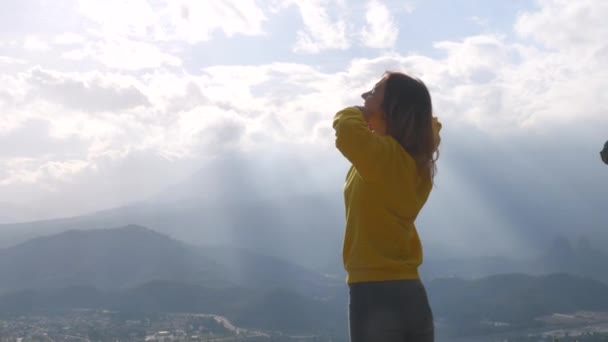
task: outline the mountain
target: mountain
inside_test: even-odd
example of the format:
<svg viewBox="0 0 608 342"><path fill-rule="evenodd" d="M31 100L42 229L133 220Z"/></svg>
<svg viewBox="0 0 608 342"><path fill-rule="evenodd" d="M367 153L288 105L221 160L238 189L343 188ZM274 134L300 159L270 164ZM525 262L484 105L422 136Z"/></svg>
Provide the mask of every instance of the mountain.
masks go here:
<svg viewBox="0 0 608 342"><path fill-rule="evenodd" d="M48 289L77 285L96 286L102 288L123 288L133 286L150 279L170 279L183 277L187 274L197 275L208 270L205 278L211 281L219 281L217 273L212 272L214 260L199 260L196 264L183 244L140 226L128 226L120 229L80 231L69 231L55 235L37 238L7 249L0 250L0 272L4 275L0 280L0 288L10 290L24 288Z"/></svg>
<svg viewBox="0 0 608 342"><path fill-rule="evenodd" d="M420 272L425 279L430 279L450 277L469 278L480 278L495 274L522 272L529 272L534 273L529 264L529 260L517 260L505 257L471 257L469 258L450 258L436 259L430 258L423 263Z"/></svg>
<svg viewBox="0 0 608 342"><path fill-rule="evenodd" d="M197 244L232 245L277 257L321 272L334 273L342 272L341 263L341 248L343 229L343 221L341 203L323 194L295 195L262 200L244 198L216 202L195 198L173 202L148 202L77 217L24 223L0 225L0 247L7 247L41 235L55 234L68 230L100 229L123 226L133 223L147 227L181 241Z"/></svg>
<svg viewBox="0 0 608 342"><path fill-rule="evenodd" d="M56 234L68 230L101 229L136 224L148 227L177 240L199 245L230 245L275 257L321 273L343 276L341 252L344 228L343 196L335 185L335 176L324 176L337 170L311 169L308 162L298 161L299 155L281 172L273 168L273 155L254 162L230 157L210 162L190 177L173 185L146 201L122 207L69 218L9 224L0 224L0 248L14 245L42 235ZM607 274L608 256L604 253L595 257L584 257L575 263L564 259L565 251L547 253L543 260L510 260L511 255L489 258L484 257L462 259L459 254L446 258L451 240L439 245L429 237L432 233L425 240L425 263L422 270L432 278L450 275L478 277L503 272L520 272L543 273L558 271L586 275ZM535 236L528 249L540 252L545 246L536 245L551 239L542 221L530 223L522 219L521 226L538 225L527 229ZM324 193L310 193L311 176L315 180L314 184L328 184ZM608 234L597 232L589 238L599 245ZM467 245L471 251L469 255L476 255L480 244ZM421 224L421 233L428 228Z"/></svg>
<svg viewBox="0 0 608 342"><path fill-rule="evenodd" d="M573 241L562 236L555 238L549 248L536 260L531 263L530 267L534 269L540 269L552 273L560 272L589 277L608 283L608 253L602 249L598 249L586 236L582 235L577 240Z"/></svg>
<svg viewBox="0 0 608 342"><path fill-rule="evenodd" d="M601 245L596 241L591 242L584 234L574 241L562 236L558 236L549 243L545 249L540 252L538 256L530 258L487 257L427 259L421 268L421 274L428 279L447 277L472 278L481 278L496 274L511 273L522 273L540 275L556 273L565 273L573 275L592 278L608 284L608 253L596 246Z"/></svg>
<svg viewBox="0 0 608 342"><path fill-rule="evenodd" d="M342 217L335 217L342 209L328 201L327 196L319 195L302 195L280 200L255 201L243 199L228 203L212 203L190 199L171 204L145 203L73 218L6 225L0 225L0 248L44 234L53 234L67 230L101 229L126 225L133 222L146 226L180 241L196 244L215 245L230 245L240 249L258 252L322 273L328 273L342 277L344 272L341 263L341 248L343 229ZM519 259L503 257L445 258L434 249L425 248L425 260L420 272L428 279L450 276L466 278L477 278L499 273L517 272L535 274L543 274L559 272L592 277L608 283L608 254L597 247L601 244L594 237L588 239L581 237L574 243L565 238L557 238L544 249L537 258Z"/></svg>
<svg viewBox="0 0 608 342"><path fill-rule="evenodd" d="M284 288L310 295L327 295L329 279L316 273L273 257L262 255L238 248L223 246L195 246L186 244L141 226L131 225L120 228L95 230L74 230L54 235L36 238L12 247L0 250L0 290L6 292L22 289L57 289L72 286L88 286L106 290L130 288L153 281L172 281L200 285L211 288L230 286L245 286L253 288Z"/></svg>
<svg viewBox="0 0 608 342"><path fill-rule="evenodd" d="M204 162L199 171L173 184L154 196L133 204L74 217L9 224L0 224L0 248L14 245L42 235L56 234L68 230L101 229L135 224L147 227L181 241L193 244L232 245L283 259L320 272L337 274L343 272L341 264L341 251L344 226L343 198L340 184L335 184L334 179L343 179L343 169L338 167L332 169L312 167L321 161L306 148L302 154L293 154L281 168L276 167L278 155L284 155L281 151L267 153L254 159L245 155L229 155ZM318 188L329 189L319 193Z"/></svg>
<svg viewBox="0 0 608 342"><path fill-rule="evenodd" d="M458 278L446 278L431 280L426 285L436 320L445 321L452 331L464 332L484 329L483 321L505 322L511 325L507 329L520 329L542 324L534 319L543 315L558 313L570 313L583 310L596 311L608 311L608 285L593 279L560 273L538 276L514 273L495 275L474 280L465 280Z"/></svg>

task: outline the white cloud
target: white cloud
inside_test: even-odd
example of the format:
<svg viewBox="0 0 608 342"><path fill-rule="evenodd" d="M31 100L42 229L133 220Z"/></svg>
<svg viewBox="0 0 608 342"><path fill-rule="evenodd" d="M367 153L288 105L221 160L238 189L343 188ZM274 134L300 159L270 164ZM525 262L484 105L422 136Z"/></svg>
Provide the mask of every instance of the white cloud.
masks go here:
<svg viewBox="0 0 608 342"><path fill-rule="evenodd" d="M482 35L465 38L463 41L436 42L433 47L446 51L447 55L445 67L449 70L449 75L455 77L452 79L445 79L444 81L452 81L457 84L476 83L484 84L494 79L506 67L515 63L514 57L517 52L515 46L505 43L504 38L491 35Z"/></svg>
<svg viewBox="0 0 608 342"><path fill-rule="evenodd" d="M117 37L113 39L100 39L92 43L86 43L62 53L60 57L70 60L92 60L100 63L107 68L120 69L134 71L146 69L151 69L166 66L178 67L182 66L182 61L180 58L165 52L157 45L150 43Z"/></svg>
<svg viewBox="0 0 608 342"><path fill-rule="evenodd" d="M50 49L49 44L44 41L40 38L35 36L27 36L23 44L23 46L26 50L37 51L45 51Z"/></svg>
<svg viewBox="0 0 608 342"><path fill-rule="evenodd" d="M101 35L112 38L119 36L132 36L141 37L154 32L149 31L157 28L158 19L158 15L147 0L110 0L101 2L94 0L78 0L77 10L85 17L101 26L102 31Z"/></svg>
<svg viewBox="0 0 608 342"><path fill-rule="evenodd" d="M82 141L70 135L65 137L57 136L51 132L52 124L48 119L38 118L26 118L19 122L15 122L13 126L0 132L0 159L25 158L57 158L77 154L82 154L86 152L86 148Z"/></svg>
<svg viewBox="0 0 608 342"><path fill-rule="evenodd" d="M90 47L83 47L85 48L76 49L67 51L62 53L61 57L67 60L78 61L80 61L90 57L93 57L94 55Z"/></svg>
<svg viewBox="0 0 608 342"><path fill-rule="evenodd" d="M406 13L410 14L414 12L416 7L415 6L412 2L405 2L403 5L403 7L406 12Z"/></svg>
<svg viewBox="0 0 608 342"><path fill-rule="evenodd" d="M549 47L558 49L564 52L571 50L577 50L579 54L582 54L581 48L590 48L608 44L604 38L608 35L608 24L605 19L608 12L608 2L589 0L572 1L562 0L541 0L539 10L522 14L518 19L515 25L516 32L525 37L531 37Z"/></svg>
<svg viewBox="0 0 608 342"><path fill-rule="evenodd" d="M167 21L162 23L168 38L181 40L192 43L210 40L215 30L221 30L226 36L231 37L238 34L245 35L260 35L264 33L262 25L267 19L264 13L254 0L211 0L207 1L185 0L167 1L167 7L162 16Z"/></svg>
<svg viewBox="0 0 608 342"><path fill-rule="evenodd" d="M6 56L0 56L0 66L3 65L21 64L25 64L28 63L24 60Z"/></svg>
<svg viewBox="0 0 608 342"><path fill-rule="evenodd" d="M327 0L288 0L284 2L284 6L294 4L298 7L305 29L297 31L297 40L293 48L294 52L309 53L317 53L326 50L334 49L341 50L347 49L352 45L347 34L347 26L345 20L338 13L342 12L341 9L344 5L337 1L332 8L333 1Z"/></svg>
<svg viewBox="0 0 608 342"><path fill-rule="evenodd" d="M40 169L54 179L58 179L63 180L68 179L72 176L81 172L89 166L89 162L82 160L66 160L64 161L50 161L42 165Z"/></svg>
<svg viewBox="0 0 608 342"><path fill-rule="evenodd" d="M35 164L36 160L31 158L14 158L4 162L3 169L5 174L0 181L0 185L4 186L9 185L16 183L34 183L38 180L40 176L40 172L36 169L32 168L32 165Z"/></svg>
<svg viewBox="0 0 608 342"><path fill-rule="evenodd" d="M608 33L608 23L604 20L608 12L608 3L588 0L573 2L557 0L545 0L539 2L540 8L535 11L522 14L514 25L516 30L523 38L531 38L542 45L536 48L522 47L522 70L531 75L526 78L523 88L537 92L537 102L534 108L535 114L530 123L573 122L584 120L604 120L608 111L607 96L601 89L608 87L608 42L604 38Z"/></svg>
<svg viewBox="0 0 608 342"><path fill-rule="evenodd" d="M394 46L398 36L399 29L388 7L378 0L371 0L367 2L366 20L367 24L361 31L361 37L363 45L372 48L391 48Z"/></svg>
<svg viewBox="0 0 608 342"><path fill-rule="evenodd" d="M97 46L95 58L108 67L113 68L135 70L151 68L156 68L164 65L175 66L180 66L182 62L180 58L171 55L161 51L158 46L151 44L142 42L132 41L124 39L115 39L117 40L108 41Z"/></svg>
<svg viewBox="0 0 608 342"><path fill-rule="evenodd" d="M23 119L23 115L17 108L18 104L24 101L27 91L23 81L15 75L7 75L0 72L0 135L11 130L18 126Z"/></svg>
<svg viewBox="0 0 608 342"><path fill-rule="evenodd" d="M102 75L93 73L88 75L72 75L44 70L39 68L33 68L27 75L27 81L31 87L29 97L34 98L42 98L74 110L85 111L108 111L115 112L139 106L145 106L149 105L148 99L132 83L124 85L116 80L109 80Z"/></svg>
<svg viewBox="0 0 608 342"><path fill-rule="evenodd" d="M79 9L81 13L101 27L100 35L112 38L121 37L125 38L180 41L191 43L196 43L209 40L215 31L221 30L228 38L237 34L248 35L258 35L263 34L262 23L267 20L261 8L257 6L255 0L209 0L205 1L187 0L170 1L164 0L151 3L145 0L134 0L126 1L118 0L106 1L102 3L92 0L80 0Z"/></svg>
<svg viewBox="0 0 608 342"><path fill-rule="evenodd" d="M98 203L105 205L147 194L146 184L157 190L170 180L165 174L182 174L200 159L230 151L263 151L281 146L303 146L334 152L330 118L340 107L360 103L360 93L376 82L385 70L404 71L423 78L431 90L437 115L444 121L447 135L481 131L493 137L511 137L517 134L556 134L576 125L607 126L608 51L601 34L607 27L598 14L576 5L560 7L553 0L539 3L546 7L521 15L516 27L522 38L533 38L536 45L499 35L478 35L434 43L440 57L390 52L371 58L357 58L326 69L301 61L252 65L221 65L190 68L187 43L201 43L221 31L227 36L242 34L263 34L264 12L252 2L208 2L186 1L150 4L144 1L104 3L109 9L99 9L100 3L88 1L81 10L99 25L100 31L82 30L71 34L51 35L52 48L58 52L39 60L31 53L21 56L17 54L0 57L0 140L4 147L39 134L41 149L21 149L19 155L3 152L0 194L8 198L30 183L28 196L35 198L40 187L61 193L72 179L78 185L64 202L78 208L94 208L94 198L85 195L101 189L101 179L117 186ZM311 53L351 47L351 39L362 29L352 23L346 1L281 1L276 13L290 6L298 10L304 22L295 51ZM368 1L366 34L368 46L390 48L398 36L391 26L396 23L384 4ZM566 24L561 27L551 20L567 22L581 19L582 12L594 25L581 24L587 34L582 38ZM60 55L80 61L66 66L55 63ZM124 184L128 179L144 189L138 194L136 185ZM147 179L138 179L148 169ZM608 13L602 5L594 9ZM141 10L142 16L130 18ZM179 172L171 171L180 163Z"/></svg>
<svg viewBox="0 0 608 342"><path fill-rule="evenodd" d="M81 35L75 33L67 32L59 35L55 36L54 41L55 44L62 45L73 45L85 42L85 38Z"/></svg>
<svg viewBox="0 0 608 342"><path fill-rule="evenodd" d="M16 184L37 184L43 187L45 190L54 192L59 190L53 183L60 181L70 181L70 177L80 173L90 166L88 161L83 160L54 160L40 161L39 159L27 158L16 158L8 161L5 166L8 171L8 175L0 179L0 186L4 186ZM51 180L54 182L47 182Z"/></svg>
<svg viewBox="0 0 608 342"><path fill-rule="evenodd" d="M51 160L27 159L0 160L0 168L5 174L0 173L0 188L11 193L11 203L27 203L30 208L38 209L35 218L70 216L125 204L148 197L162 190L172 180L181 179L195 170L191 161L184 163L177 160L166 159L155 152L144 150L133 150L128 153L114 154L106 154L93 160L67 158Z"/></svg>

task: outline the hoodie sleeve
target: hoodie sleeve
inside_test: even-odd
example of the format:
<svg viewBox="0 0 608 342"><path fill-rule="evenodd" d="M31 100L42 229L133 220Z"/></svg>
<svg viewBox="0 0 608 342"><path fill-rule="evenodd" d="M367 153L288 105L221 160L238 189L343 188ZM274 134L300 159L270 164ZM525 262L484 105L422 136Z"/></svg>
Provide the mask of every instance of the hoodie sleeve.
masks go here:
<svg viewBox="0 0 608 342"><path fill-rule="evenodd" d="M353 165L364 179L373 180L377 178L380 173L382 161L386 159L386 155L389 153L387 143L384 139L370 130L361 110L355 107L348 107L338 112L335 116L333 122L336 138L335 143L337 148Z"/></svg>

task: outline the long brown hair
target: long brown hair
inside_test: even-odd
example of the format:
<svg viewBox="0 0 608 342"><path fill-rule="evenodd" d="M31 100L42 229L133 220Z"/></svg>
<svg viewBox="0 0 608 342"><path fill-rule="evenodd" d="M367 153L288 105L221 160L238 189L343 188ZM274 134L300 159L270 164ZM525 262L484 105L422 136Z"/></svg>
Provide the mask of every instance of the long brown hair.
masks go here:
<svg viewBox="0 0 608 342"><path fill-rule="evenodd" d="M386 78L382 107L385 114L387 133L393 137L416 161L419 173L424 176L428 176L432 181L436 172L436 161L438 157L438 147L439 141L436 141L433 129L433 111L431 97L426 85L420 80L411 77L403 73L387 71L385 74Z"/></svg>

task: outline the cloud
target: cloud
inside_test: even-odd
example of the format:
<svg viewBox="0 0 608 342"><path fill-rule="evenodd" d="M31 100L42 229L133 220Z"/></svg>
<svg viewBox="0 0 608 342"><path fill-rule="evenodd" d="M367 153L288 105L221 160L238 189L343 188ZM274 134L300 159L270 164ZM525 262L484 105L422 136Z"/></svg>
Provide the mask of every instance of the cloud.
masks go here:
<svg viewBox="0 0 608 342"><path fill-rule="evenodd" d="M293 47L294 52L315 54L327 50L343 50L347 49L352 45L347 34L347 26L345 21L340 15L340 4L337 0L334 8L330 5L335 1L321 0L309 0L289 1L282 2L284 7L294 4L298 7L304 25L304 29L298 30L296 43Z"/></svg>
<svg viewBox="0 0 608 342"><path fill-rule="evenodd" d="M378 0L371 0L367 2L366 20L367 24L361 31L361 37L363 45L372 48L391 48L394 46L398 36L399 30L389 9L387 6Z"/></svg>
<svg viewBox="0 0 608 342"><path fill-rule="evenodd" d="M182 40L191 43L195 43L211 39L214 32L221 30L228 38L238 34L250 36L265 34L261 26L268 18L254 0L215 0L207 1L181 0L179 1L168 1L165 13L167 20L166 31L169 38Z"/></svg>
<svg viewBox="0 0 608 342"><path fill-rule="evenodd" d="M0 56L0 66L3 65L23 64L24 64L28 63L24 60L6 56Z"/></svg>
<svg viewBox="0 0 608 342"><path fill-rule="evenodd" d="M573 2L562 0L543 0L538 2L540 8L536 11L524 13L520 16L515 24L516 32L522 36L532 38L548 47L561 50L562 52L576 50L582 55L580 49L594 47L600 44L604 46L608 43L602 38L608 35L608 26L605 21L605 16L608 11L608 3L602 1L584 0Z"/></svg>
<svg viewBox="0 0 608 342"><path fill-rule="evenodd" d="M69 177L80 173L89 166L89 162L82 160L72 160L68 159L62 160L61 159L49 160L42 162L38 159L22 158L16 158L6 162L6 168L9 174L0 180L0 186L15 184L35 184L40 186L47 191L56 192L59 190L51 184L44 181L50 179L54 181L69 179Z"/></svg>
<svg viewBox="0 0 608 342"><path fill-rule="evenodd" d="M229 152L231 148L239 146L239 143L246 131L246 122L238 117L227 119L224 115L212 121L207 120L205 127L199 131L196 135L197 140L207 147L215 147L223 153Z"/></svg>
<svg viewBox="0 0 608 342"><path fill-rule="evenodd" d="M61 138L51 137L51 131L52 127L49 121L42 119L28 119L4 132L0 132L0 159L25 158L54 158L73 155L81 155L86 151L81 141L72 137Z"/></svg>
<svg viewBox="0 0 608 342"><path fill-rule="evenodd" d="M157 45L139 41L136 41L119 37L114 39L107 39L103 38L93 43L86 43L66 51L62 53L62 57L69 60L93 60L100 63L107 68L116 69L131 70L135 71L163 67L163 66L174 67L180 67L182 64L182 60L175 56L162 51Z"/></svg>
<svg viewBox="0 0 608 342"><path fill-rule="evenodd" d="M33 97L41 97L71 109L85 111L119 111L140 106L148 106L149 102L145 95L133 85L124 85L113 83L105 83L101 77L93 75L85 78L47 71L39 68L35 68L30 71L28 77L28 82L33 88L30 94Z"/></svg>
<svg viewBox="0 0 608 342"><path fill-rule="evenodd" d="M484 29L488 28L490 23L488 18L476 16L473 16L467 19L469 20L476 24L480 27Z"/></svg>
<svg viewBox="0 0 608 342"><path fill-rule="evenodd" d="M3 47L0 65L0 200L46 209L45 216L71 215L147 198L216 157L246 155L257 175L280 188L278 194L293 189L331 193L337 204L347 162L335 151L330 118L341 107L361 103L360 94L376 82L385 70L403 71L422 78L431 90L436 114L444 124L437 188L421 216L420 230L425 242L460 253L481 251L470 248L469 237L482 237L488 243L483 253L509 252L513 246L531 251L551 232L575 226L588 228L601 225L603 187L607 175L596 154L605 140L608 123L606 43L601 37L608 24L598 18L608 13L604 6L582 1L575 4L546 1L538 2L539 7L521 12L512 32L455 37L432 43L433 52L372 51L369 47L391 49L399 34L390 24L403 25L394 16L404 11L402 2L362 2L347 6L345 1L312 1L275 1L276 9L267 9L252 2L108 2L103 9L97 1L82 2L79 26L17 34ZM269 62L252 64L246 52L225 63L193 62L192 45L205 52L213 38L218 48L240 35L267 49ZM302 17L303 26L288 32L270 32L264 22L276 20L288 8ZM54 53L42 54L22 48L28 35L46 41ZM298 184L285 185L273 183L275 174L290 174L298 170ZM288 51L290 46L298 53L274 55L277 34ZM363 26L368 39L358 42ZM581 33L569 24L578 21Z"/></svg>
<svg viewBox="0 0 608 342"><path fill-rule="evenodd" d="M120 37L142 37L153 32L157 27L158 14L147 0L132 0L128 1L114 0L104 1L103 3L93 0L78 0L76 9L82 16L97 24L102 31L100 35L113 38Z"/></svg>
<svg viewBox="0 0 608 342"><path fill-rule="evenodd" d="M234 150L238 150L244 148L239 144L246 133L249 121L233 111L219 108L215 106L200 106L188 111L179 112L174 118L174 122L155 137L149 137L151 143L147 145L151 151L156 151L161 155L171 158L182 159L197 159L203 155L210 157L224 153L229 153Z"/></svg>
<svg viewBox="0 0 608 342"><path fill-rule="evenodd" d="M258 35L263 34L262 24L267 19L261 8L257 6L255 0L221 0L199 1L189 0L149 2L145 0L138 0L126 2L118 0L109 1L102 4L96 1L88 0L79 0L79 10L85 17L98 24L103 36L114 38L148 39L152 37L154 41L180 41L192 44L210 40L216 31L221 31L229 37L239 34L244 35Z"/></svg>
<svg viewBox="0 0 608 342"><path fill-rule="evenodd" d="M37 37L33 36L27 36L24 43L24 47L26 50L37 51L45 51L50 49L49 45L44 41Z"/></svg>
<svg viewBox="0 0 608 342"><path fill-rule="evenodd" d="M333 140L329 120L337 109L360 101L359 94L377 79L385 69L404 70L421 77L431 86L438 115L452 132L478 131L495 133L503 129L506 139L523 126L524 120L517 120L519 114L536 112L525 108L541 105L536 98L551 99L551 88L540 87L530 94L530 88L518 90L523 76L549 85L556 74L540 68L531 73L519 54L530 52L495 36L477 36L458 41L438 43L437 47L446 54L436 59L421 56L391 54L376 58L355 60L336 72L323 71L305 64L282 63L254 66L218 66L205 68L198 74L178 74L170 70L160 70L142 75L117 78L110 73L82 74L53 72L43 69L34 69L29 79L38 91L44 90L46 97L75 88L80 97L93 96L91 101L68 103L67 110L82 111L84 104L103 106L110 102L124 115L100 116L95 119L70 112L54 121L52 129L86 139L87 152L75 160L87 160L89 167L70 169L85 172L87 181L108 177L103 170L112 170L111 164L135 155L175 162L192 162L200 156L210 156L248 150L263 154L266 148L287 143L305 146L323 146L333 152ZM17 168L11 179L22 181L45 178L49 188L63 188L52 180L54 173L45 171L42 161ZM534 120L526 128L529 133L539 134L551 120ZM92 90L96 91L116 99L107 101L95 100ZM548 58L545 52L538 51L528 58ZM492 70L491 76L479 77L480 70ZM141 98L137 93L147 99L147 103L127 100ZM82 200L82 194L73 194L75 203ZM161 187L162 179L154 179L155 187ZM108 202L120 197L108 194ZM547 128L551 133L564 127ZM72 179L81 179L75 174L71 174ZM44 109L34 109L36 113L42 113ZM108 169L99 166L102 160ZM27 108L37 108L34 103ZM124 198L134 199L133 194ZM123 169L125 173L136 172Z"/></svg>
<svg viewBox="0 0 608 342"><path fill-rule="evenodd" d="M67 32L55 36L54 41L53 39L54 44L61 45L73 45L83 43L86 39L81 35L75 33Z"/></svg>
<svg viewBox="0 0 608 342"><path fill-rule="evenodd" d="M405 2L403 5L403 7L406 13L410 14L414 12L416 7L412 2Z"/></svg>
<svg viewBox="0 0 608 342"><path fill-rule="evenodd" d="M94 160L72 159L67 158L50 160L28 159L14 159L8 162L0 160L0 169L5 171L4 175L0 173L0 188L11 193L10 203L23 203L36 212L35 218L61 217L79 214L130 203L153 195L167 186L167 181L181 179L194 171L192 163L167 159L158 155L156 151L136 150L122 155L105 155Z"/></svg>
<svg viewBox="0 0 608 342"><path fill-rule="evenodd" d="M183 93L170 95L170 98L167 99L167 105L166 112L171 113L186 111L191 110L199 106L208 104L209 100L202 92L200 86L194 82L190 82L185 84L184 88Z"/></svg>
<svg viewBox="0 0 608 342"><path fill-rule="evenodd" d="M539 1L540 9L522 14L515 24L515 30L522 38L529 38L540 45L522 47L523 70L532 75L542 75L527 78L522 88L538 92L537 101L532 109L535 113L533 120L560 124L575 121L589 120L595 124L604 124L608 108L606 92L601 90L606 88L608 73L608 42L603 38L608 32L608 25L604 19L608 11L608 5L602 2L584 1L573 3L555 0Z"/></svg>
<svg viewBox="0 0 608 342"><path fill-rule="evenodd" d="M113 68L135 70L160 67L164 65L177 66L181 66L181 59L161 51L157 46L142 42L133 41L122 39L117 39L112 41L108 41L97 46L95 57L99 61L108 67Z"/></svg>

